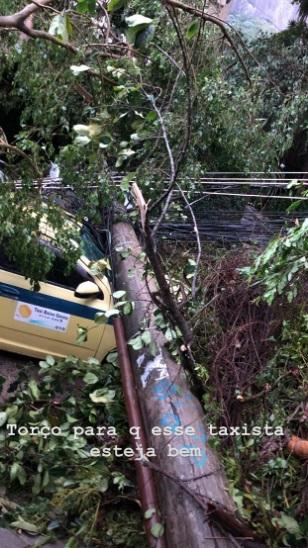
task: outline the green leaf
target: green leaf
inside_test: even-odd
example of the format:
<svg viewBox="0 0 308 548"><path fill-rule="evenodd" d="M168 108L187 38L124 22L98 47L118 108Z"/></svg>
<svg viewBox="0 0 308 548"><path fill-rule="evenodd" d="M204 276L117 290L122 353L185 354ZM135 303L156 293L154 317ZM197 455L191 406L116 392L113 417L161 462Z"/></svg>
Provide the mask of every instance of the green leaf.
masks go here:
<svg viewBox="0 0 308 548"><path fill-rule="evenodd" d="M199 31L200 25L198 21L193 21L189 26L186 32L186 38L189 40L193 39L196 35L197 36Z"/></svg>
<svg viewBox="0 0 308 548"><path fill-rule="evenodd" d="M116 394L115 390L110 390L106 388L102 388L104 389L99 389L90 394L90 398L92 402L97 403L101 403L105 404L110 403L114 400Z"/></svg>
<svg viewBox="0 0 308 548"><path fill-rule="evenodd" d="M127 2L127 0L109 0L107 8L108 12L112 13L111 12L121 9L121 8L126 6Z"/></svg>
<svg viewBox="0 0 308 548"><path fill-rule="evenodd" d="M120 312L118 309L110 309L105 312L105 315L107 319L112 317L115 316L119 316Z"/></svg>
<svg viewBox="0 0 308 548"><path fill-rule="evenodd" d="M78 326L77 333L77 338L76 340L77 344L81 344L87 341L88 337L87 332L88 334L88 332L87 328L82 327Z"/></svg>
<svg viewBox="0 0 308 548"><path fill-rule="evenodd" d="M97 261L95 261L90 263L90 271L95 275L105 273L106 270L111 270L111 268L110 263L108 259L101 259Z"/></svg>
<svg viewBox="0 0 308 548"><path fill-rule="evenodd" d="M89 134L89 132L88 125L82 124L76 124L73 126L73 130L79 135L77 136L88 136Z"/></svg>
<svg viewBox="0 0 308 548"><path fill-rule="evenodd" d="M129 190L131 182L134 178L134 172L130 172L130 173L126 175L121 179L120 186L121 190L125 192Z"/></svg>
<svg viewBox="0 0 308 548"><path fill-rule="evenodd" d="M139 14L135 14L125 18L125 21L128 27L125 32L127 38L130 43L134 44L138 34L152 24L153 20L149 18Z"/></svg>
<svg viewBox="0 0 308 548"><path fill-rule="evenodd" d="M53 531L60 528L61 526L61 524L59 520L55 519L49 522L47 527L47 531Z"/></svg>
<svg viewBox="0 0 308 548"><path fill-rule="evenodd" d="M144 48L151 42L153 38L155 33L155 28L152 24L147 27L139 32L138 33L135 39L135 47L138 48Z"/></svg>
<svg viewBox="0 0 308 548"><path fill-rule="evenodd" d="M151 122L157 121L158 117L155 111L150 111L146 116L146 121Z"/></svg>
<svg viewBox="0 0 308 548"><path fill-rule="evenodd" d="M128 341L128 345L132 346L133 349L137 351L138 350L142 349L144 347L144 343L141 335L140 335L133 338Z"/></svg>
<svg viewBox="0 0 308 548"><path fill-rule="evenodd" d="M152 336L150 331L148 330L147 330L143 332L141 336L143 342L146 346L150 344L152 340Z"/></svg>
<svg viewBox="0 0 308 548"><path fill-rule="evenodd" d="M40 473L35 476L32 489L32 493L35 495L38 495L41 491L41 475Z"/></svg>
<svg viewBox="0 0 308 548"><path fill-rule="evenodd" d="M48 363L46 361L42 360L40 361L39 362L39 366L43 369L48 369L49 367Z"/></svg>
<svg viewBox="0 0 308 548"><path fill-rule="evenodd" d="M43 475L42 482L42 489L45 489L49 484L50 480L49 471L47 470L45 470Z"/></svg>
<svg viewBox="0 0 308 548"><path fill-rule="evenodd" d="M282 512L279 518L273 518L273 520L279 527L284 529L290 533L290 534L297 535L295 536L301 535L301 531L298 522L292 517Z"/></svg>
<svg viewBox="0 0 308 548"><path fill-rule="evenodd" d="M152 23L154 21L153 20L149 18L139 14L135 14L125 18L125 21L129 28L134 28L142 26L145 27Z"/></svg>
<svg viewBox="0 0 308 548"><path fill-rule="evenodd" d="M70 19L67 14L63 15L60 14L53 17L49 29L49 34L53 35L60 39L65 43L69 41L70 36L72 32L72 25Z"/></svg>
<svg viewBox="0 0 308 548"><path fill-rule="evenodd" d="M124 290L120 291L117 291L113 293L113 297L116 299L119 299L125 296L126 295L126 291L122 291Z"/></svg>
<svg viewBox="0 0 308 548"><path fill-rule="evenodd" d="M119 152L118 157L116 164L116 167L120 167L123 163L125 161L134 155L135 155L136 152L133 150L129 148L124 148L126 149L123 149Z"/></svg>
<svg viewBox="0 0 308 548"><path fill-rule="evenodd" d="M151 531L152 535L156 538L159 538L163 536L164 532L164 526L160 523L156 523L151 527Z"/></svg>
<svg viewBox="0 0 308 548"><path fill-rule="evenodd" d="M167 341L171 342L177 338L177 336L176 331L169 327L168 327L165 332L165 336L167 340Z"/></svg>
<svg viewBox="0 0 308 548"><path fill-rule="evenodd" d="M102 478L99 485L99 490L101 493L105 493L108 489L109 485L109 478L105 477L106 478Z"/></svg>
<svg viewBox="0 0 308 548"><path fill-rule="evenodd" d="M131 250L129 249L127 250L120 251L122 252L120 253L121 259L125 259L129 257L130 257L131 253Z"/></svg>
<svg viewBox="0 0 308 548"><path fill-rule="evenodd" d="M56 361L55 363L55 358L53 356L47 355L46 358L46 360L45 360L48 365L51 366L55 365Z"/></svg>
<svg viewBox="0 0 308 548"><path fill-rule="evenodd" d="M94 384L96 384L99 380L99 379L94 373L88 372L83 378L84 382L89 385Z"/></svg>
<svg viewBox="0 0 308 548"><path fill-rule="evenodd" d="M286 188L289 189L293 189L291 188L296 187L301 186L302 182L297 179L292 179L288 184Z"/></svg>
<svg viewBox="0 0 308 548"><path fill-rule="evenodd" d="M188 259L187 265L185 267L184 272L186 279L190 279L190 278L194 277L196 271L197 265L196 261L192 259Z"/></svg>
<svg viewBox="0 0 308 548"><path fill-rule="evenodd" d="M6 411L7 415L10 420L11 424L12 422L16 422L16 420L14 421L11 419L15 419L18 413L19 409L17 405L13 405L8 407L7 406Z"/></svg>
<svg viewBox="0 0 308 548"><path fill-rule="evenodd" d="M81 64L83 65L72 65L71 64L70 69L75 77L82 73L91 70L89 66L87 65Z"/></svg>
<svg viewBox="0 0 308 548"><path fill-rule="evenodd" d="M107 363L113 363L111 364L117 363L118 357L118 353L116 352L112 352L108 354L106 359Z"/></svg>
<svg viewBox="0 0 308 548"><path fill-rule="evenodd" d="M91 13L91 14L95 12L96 2L96 0L77 0L77 4L76 11L79 13Z"/></svg>
<svg viewBox="0 0 308 548"><path fill-rule="evenodd" d="M107 322L107 319L105 313L106 312L97 312L95 316L95 323L99 324L99 325L108 323Z"/></svg>
<svg viewBox="0 0 308 548"><path fill-rule="evenodd" d="M79 542L73 537L71 537L65 544L64 548L78 548Z"/></svg>
<svg viewBox="0 0 308 548"><path fill-rule="evenodd" d="M30 533L38 533L40 532L40 528L36 525L30 522L26 521L20 516L18 516L18 519L10 524L10 526L16 528L16 529L20 529Z"/></svg>
<svg viewBox="0 0 308 548"><path fill-rule="evenodd" d="M127 315L131 314L134 309L134 305L136 304L129 301L127 301L124 305L122 309L122 311L123 315Z"/></svg>
<svg viewBox="0 0 308 548"><path fill-rule="evenodd" d="M149 519L156 513L156 509L153 507L149 508L144 514L144 518L148 520Z"/></svg>
<svg viewBox="0 0 308 548"><path fill-rule="evenodd" d="M77 136L74 141L74 144L82 147L88 145L91 141L91 139L87 136Z"/></svg>
<svg viewBox="0 0 308 548"><path fill-rule="evenodd" d="M6 423L7 419L7 413L5 412L0 412L0 427L1 427Z"/></svg>
<svg viewBox="0 0 308 548"><path fill-rule="evenodd" d="M13 481L17 479L19 481L20 485L24 485L26 482L26 474L23 467L18 462L14 462L10 469L10 477L11 481Z"/></svg>
<svg viewBox="0 0 308 548"><path fill-rule="evenodd" d="M28 387L30 391L31 395L34 400L38 400L40 397L40 391L36 382L34 379L31 379L28 384Z"/></svg>
<svg viewBox="0 0 308 548"><path fill-rule="evenodd" d="M77 133L77 137L75 138L74 143L78 146L85 146L89 144L92 140L98 138L102 132L102 125L95 123L91 123L87 125L81 124L77 124L73 126L73 130Z"/></svg>

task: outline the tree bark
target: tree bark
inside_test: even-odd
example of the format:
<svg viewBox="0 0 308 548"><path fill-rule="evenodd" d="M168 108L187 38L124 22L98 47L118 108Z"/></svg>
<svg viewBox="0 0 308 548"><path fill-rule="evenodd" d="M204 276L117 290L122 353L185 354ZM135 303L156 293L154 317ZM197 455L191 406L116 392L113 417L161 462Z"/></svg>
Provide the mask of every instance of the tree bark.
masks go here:
<svg viewBox="0 0 308 548"><path fill-rule="evenodd" d="M116 290L126 290L127 298L136 304L132 314L123 318L126 332L127 340L136 335L139 329L147 328L150 332L157 349L153 357L147 347L135 352L129 345L134 370L135 380L147 436L148 447L154 450L155 456L148 455L156 476L162 519L165 523L167 543L170 548L231 548L234 543L227 531L231 531L235 527L234 536L250 536L251 531L236 518L234 504L226 488L226 480L217 458L208 445L208 435L201 405L191 393L182 367L171 358L166 348L166 341L162 332L154 324L154 314L155 308L150 293L157 290L154 280L146 281L144 277L144 264L140 258L141 249L132 225L122 222L113 224L113 267L115 274ZM121 258L121 252L130 250L130 255L126 258ZM163 435L162 430L165 426L170 428L168 435ZM215 516L216 526L212 521L211 516ZM182 428L186 431L178 435ZM232 523L228 525L229 517Z"/></svg>

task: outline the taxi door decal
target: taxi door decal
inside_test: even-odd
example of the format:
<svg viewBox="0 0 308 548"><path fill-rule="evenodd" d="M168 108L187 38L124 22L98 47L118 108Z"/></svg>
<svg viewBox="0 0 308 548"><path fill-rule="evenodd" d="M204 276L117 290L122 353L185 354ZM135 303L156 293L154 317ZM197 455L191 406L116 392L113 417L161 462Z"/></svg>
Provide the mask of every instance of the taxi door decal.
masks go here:
<svg viewBox="0 0 308 548"><path fill-rule="evenodd" d="M58 311L33 305L23 302L18 301L15 312L14 319L15 320L36 326L45 328L63 333L67 331L69 320L71 316Z"/></svg>
<svg viewBox="0 0 308 548"><path fill-rule="evenodd" d="M102 312L102 309L93 308L89 305L76 303L62 298L50 296L45 293L37 292L9 284L0 283L0 296L17 301L17 303L22 303L26 305L30 305L45 309L53 310L62 313L65 315L72 315L88 319L94 321L95 317L98 312ZM110 317L106 323L112 324L112 320ZM17 309L14 314L17 315Z"/></svg>

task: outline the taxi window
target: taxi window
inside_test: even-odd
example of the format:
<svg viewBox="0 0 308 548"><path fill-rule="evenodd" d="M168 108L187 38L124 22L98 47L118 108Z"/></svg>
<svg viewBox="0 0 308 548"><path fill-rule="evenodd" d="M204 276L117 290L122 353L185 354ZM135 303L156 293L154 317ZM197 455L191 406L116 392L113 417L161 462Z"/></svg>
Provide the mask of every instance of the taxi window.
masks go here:
<svg viewBox="0 0 308 548"><path fill-rule="evenodd" d="M100 249L89 228L84 225L81 230L81 249L84 255L91 261L98 261L104 257L104 252Z"/></svg>
<svg viewBox="0 0 308 548"><path fill-rule="evenodd" d="M46 276L46 282L58 285L59 286L70 289L75 291L78 285L84 281L88 280L93 281L91 277L83 268L78 265L67 273L67 264L63 258L57 255L55 255L52 267ZM17 274L21 274L20 270L16 266L9 258L5 251L0 246L0 268Z"/></svg>
<svg viewBox="0 0 308 548"><path fill-rule="evenodd" d="M67 263L63 258L59 256L55 256L52 267L46 276L46 282L54 284L70 289L75 290L79 284L87 280L93 281L91 277L87 273L87 272L78 265L74 268L67 272Z"/></svg>

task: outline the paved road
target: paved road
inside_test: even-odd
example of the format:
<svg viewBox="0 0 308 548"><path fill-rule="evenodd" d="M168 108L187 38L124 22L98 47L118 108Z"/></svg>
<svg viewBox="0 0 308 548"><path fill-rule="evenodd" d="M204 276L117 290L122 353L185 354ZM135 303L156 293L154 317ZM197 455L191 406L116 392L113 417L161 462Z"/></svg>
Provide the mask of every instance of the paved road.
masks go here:
<svg viewBox="0 0 308 548"><path fill-rule="evenodd" d="M43 540L42 536L41 538L31 536L24 534L18 534L10 530L6 529L0 528L0 548L31 548L35 546L33 545L38 545L38 540ZM45 548L62 548L66 545L61 542L51 543L41 545Z"/></svg>
<svg viewBox="0 0 308 548"><path fill-rule="evenodd" d="M14 386L17 380L18 376L18 372L20 368L25 366L30 363L31 359L21 356L0 351L0 405L4 403L8 399L9 395L13 394L16 387ZM3 546L0 544L1 548Z"/></svg>

